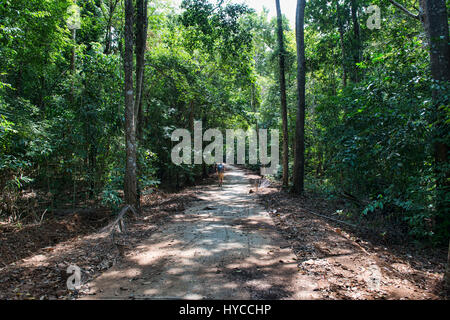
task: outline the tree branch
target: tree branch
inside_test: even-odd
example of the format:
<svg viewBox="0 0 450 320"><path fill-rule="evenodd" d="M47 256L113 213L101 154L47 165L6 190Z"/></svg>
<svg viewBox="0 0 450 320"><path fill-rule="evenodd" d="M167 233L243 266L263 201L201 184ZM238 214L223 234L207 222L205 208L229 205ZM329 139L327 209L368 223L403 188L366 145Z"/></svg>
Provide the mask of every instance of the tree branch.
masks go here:
<svg viewBox="0 0 450 320"><path fill-rule="evenodd" d="M409 16L415 19L420 21L420 14L415 14L411 12L403 6L395 1L393 0L389 0L392 4L403 11Z"/></svg>
<svg viewBox="0 0 450 320"><path fill-rule="evenodd" d="M137 213L133 206L127 205L122 208L122 209L115 220L111 223L102 229L101 232L106 232L106 231L110 232L114 230L114 227L118 224L120 224L125 214L129 211L130 211L135 215L133 216L137 217Z"/></svg>

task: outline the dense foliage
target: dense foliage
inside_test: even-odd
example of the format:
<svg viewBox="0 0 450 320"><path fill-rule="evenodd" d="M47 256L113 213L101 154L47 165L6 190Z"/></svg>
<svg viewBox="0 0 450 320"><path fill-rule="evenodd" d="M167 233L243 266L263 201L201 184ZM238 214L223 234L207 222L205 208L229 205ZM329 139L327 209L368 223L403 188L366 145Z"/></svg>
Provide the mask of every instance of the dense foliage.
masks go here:
<svg viewBox="0 0 450 320"><path fill-rule="evenodd" d="M445 130L437 134L433 125L436 116L432 101L432 85L442 85L448 93L448 84L434 84L431 77L426 34L419 20L412 19L387 2L358 0L307 0L305 16L306 78L306 165L307 189L322 192L331 197L346 196L356 199L356 207L347 209L363 218L376 216L405 227L412 237L444 242L450 234L449 193L436 188L437 175L448 172L448 167L436 169L433 156L433 144L437 136L448 144L449 132ZM0 165L1 213L3 217L18 219L23 215L25 200L29 207L30 196L41 200L35 205L50 208L66 205L84 205L93 200L117 209L122 202L122 189L125 164L123 47L124 11L122 0L0 0ZM191 183L208 172L207 165L175 165L169 160L172 146L171 133L175 128L193 128L194 120L202 120L204 128L281 128L276 31L276 18L269 19L268 12L256 13L245 5L219 1L185 0L178 11L167 0L150 1L148 9L149 23L144 78L143 103L138 122L138 185L144 191L161 184L176 187ZM284 18L289 143L290 149L294 147L297 93L295 32ZM381 29L370 29L366 26L367 15L363 9L371 4L378 4L382 13ZM74 35L68 28L69 9L75 2L80 8L81 25ZM351 9L356 9L359 32L355 38L355 19ZM437 196L444 200L445 206L436 208ZM290 151L290 170L295 159ZM407 0L404 5L412 7L413 1Z"/></svg>

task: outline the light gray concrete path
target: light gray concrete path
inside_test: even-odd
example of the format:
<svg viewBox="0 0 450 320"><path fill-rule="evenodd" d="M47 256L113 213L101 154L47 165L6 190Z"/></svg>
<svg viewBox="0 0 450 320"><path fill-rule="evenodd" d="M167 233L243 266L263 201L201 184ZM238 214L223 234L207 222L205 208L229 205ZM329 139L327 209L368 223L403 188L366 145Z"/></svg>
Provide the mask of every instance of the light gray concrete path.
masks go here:
<svg viewBox="0 0 450 320"><path fill-rule="evenodd" d="M136 253L129 256L122 262L107 271L90 283L91 290L97 294L84 297L84 299L284 299L311 299L320 298L313 279L301 274L298 269L296 258L287 242L281 237L269 215L257 201L256 196L249 193L250 186L248 178L243 170L227 165L224 185L221 189L215 185L207 186L197 195L202 201L195 202L193 206L173 216L171 222L164 226L136 248Z"/></svg>

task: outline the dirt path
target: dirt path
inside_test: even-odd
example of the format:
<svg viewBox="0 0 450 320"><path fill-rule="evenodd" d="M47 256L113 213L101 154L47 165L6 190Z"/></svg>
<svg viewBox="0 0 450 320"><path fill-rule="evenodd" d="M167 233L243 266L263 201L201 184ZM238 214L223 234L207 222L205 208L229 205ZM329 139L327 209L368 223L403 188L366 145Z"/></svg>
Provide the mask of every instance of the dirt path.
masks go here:
<svg viewBox="0 0 450 320"><path fill-rule="evenodd" d="M126 298L143 299L316 299L321 298L314 279L299 272L297 259L288 243L277 230L271 217L258 202L255 194L249 194L250 184L245 172L233 166L227 166L224 187L206 186L197 196L200 200L183 212L176 214L170 222L151 235L148 240L143 242L121 262L88 284L91 294L82 299L122 299Z"/></svg>
<svg viewBox="0 0 450 320"><path fill-rule="evenodd" d="M110 233L92 227L91 215L80 216L76 213L63 220L52 219L41 225L5 232L6 228L0 229L0 241L4 250L0 254L0 299L184 299L392 299L446 299L441 284L447 256L447 250L416 247L406 242L395 244L355 228L345 226L312 214L308 210L337 217L333 212L346 206L309 194L296 196L282 190L276 183L259 189L258 194L250 193L250 179L259 177L239 169L228 166L224 187L220 188L209 179L191 188L175 193L154 192L143 197L142 214L136 219L127 220L127 232L118 234L112 240ZM82 288L78 291L67 291L67 267L76 264L82 271ZM100 214L96 225L105 226L108 216Z"/></svg>

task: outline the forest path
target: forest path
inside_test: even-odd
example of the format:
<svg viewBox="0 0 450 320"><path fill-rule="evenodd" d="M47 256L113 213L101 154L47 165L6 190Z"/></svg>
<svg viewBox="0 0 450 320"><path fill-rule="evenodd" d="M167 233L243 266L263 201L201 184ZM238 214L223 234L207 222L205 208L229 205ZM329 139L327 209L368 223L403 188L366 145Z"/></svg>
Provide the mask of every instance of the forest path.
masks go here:
<svg viewBox="0 0 450 320"><path fill-rule="evenodd" d="M224 185L221 189L216 185L207 185L196 195L200 200L184 211L177 213L169 223L161 228L138 246L119 263L91 282L89 286L95 295L84 296L84 299L270 299L321 299L315 280L306 275L299 273L296 258L289 244L277 230L271 217L257 201L256 195L249 193L250 180L244 171L227 164Z"/></svg>

